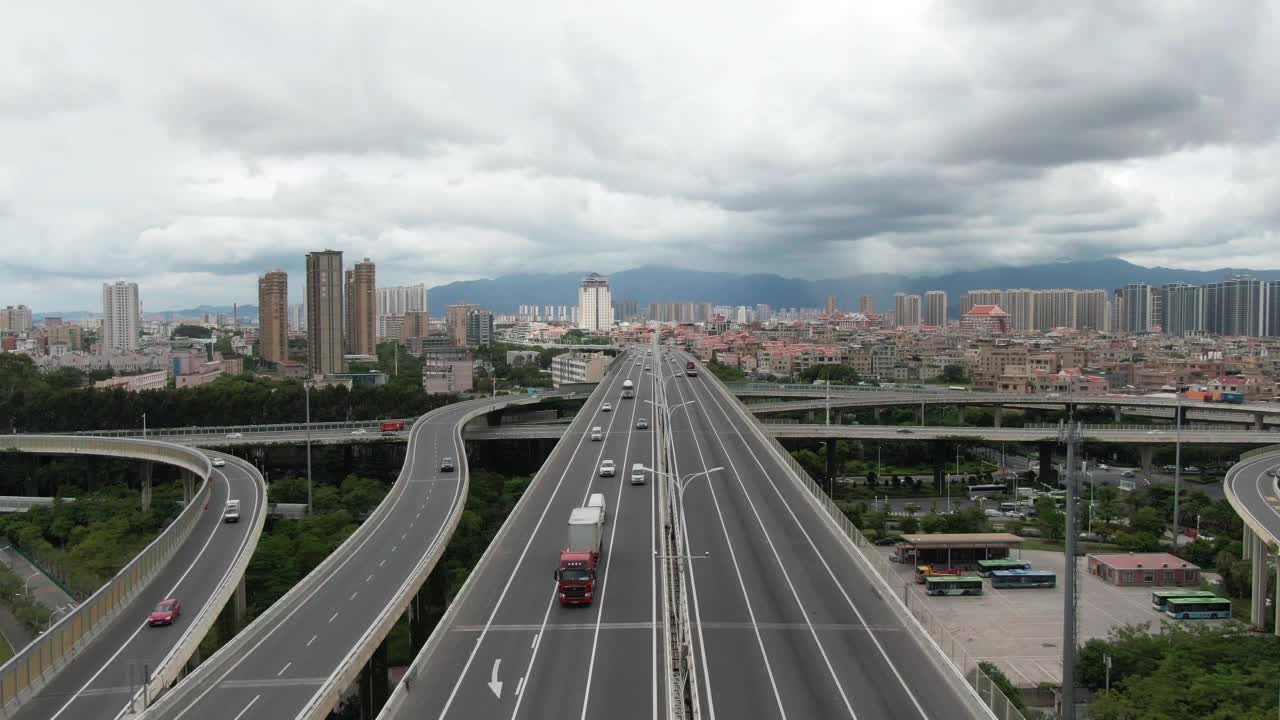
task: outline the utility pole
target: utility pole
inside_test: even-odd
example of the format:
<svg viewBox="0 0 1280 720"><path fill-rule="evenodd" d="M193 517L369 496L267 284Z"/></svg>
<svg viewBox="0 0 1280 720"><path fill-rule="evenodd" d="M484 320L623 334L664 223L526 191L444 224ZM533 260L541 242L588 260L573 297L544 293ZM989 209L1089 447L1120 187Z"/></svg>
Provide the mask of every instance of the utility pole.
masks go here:
<svg viewBox="0 0 1280 720"><path fill-rule="evenodd" d="M312 470L310 406L309 399L310 383L304 381L305 407L306 447L307 494L307 514L309 517L312 513Z"/></svg>
<svg viewBox="0 0 1280 720"><path fill-rule="evenodd" d="M1076 449L1080 439L1080 426L1074 422L1059 427L1059 441L1066 443L1066 486L1065 501L1066 505L1064 529L1066 572L1065 576L1064 613L1062 654L1063 675L1062 680L1062 697L1063 717L1074 719L1075 707L1075 659L1077 644L1077 599L1076 546L1077 542L1076 521L1077 490L1075 460Z"/></svg>
<svg viewBox="0 0 1280 720"><path fill-rule="evenodd" d="M1175 409L1176 434L1175 441L1175 478L1173 502L1173 546L1175 553L1178 547L1179 525L1179 511L1180 481L1182 468L1181 455L1181 432L1182 422L1181 401L1182 395L1180 390L1177 395L1177 402Z"/></svg>

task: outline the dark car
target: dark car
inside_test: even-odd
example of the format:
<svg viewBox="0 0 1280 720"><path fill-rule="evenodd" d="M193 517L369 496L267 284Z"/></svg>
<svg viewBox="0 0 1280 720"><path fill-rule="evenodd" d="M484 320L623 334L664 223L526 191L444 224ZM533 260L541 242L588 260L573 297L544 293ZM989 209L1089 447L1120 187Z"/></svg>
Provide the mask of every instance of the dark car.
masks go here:
<svg viewBox="0 0 1280 720"><path fill-rule="evenodd" d="M898 544L904 541L899 537L882 537L875 540L873 544L877 546L890 546Z"/></svg>
<svg viewBox="0 0 1280 720"><path fill-rule="evenodd" d="M171 625L179 618L181 611L181 606L179 601L174 598L168 598L157 604L149 616L148 622L149 626Z"/></svg>
<svg viewBox="0 0 1280 720"><path fill-rule="evenodd" d="M441 460L440 470L443 472L451 472L455 470L455 465L453 459L450 457L446 457Z"/></svg>

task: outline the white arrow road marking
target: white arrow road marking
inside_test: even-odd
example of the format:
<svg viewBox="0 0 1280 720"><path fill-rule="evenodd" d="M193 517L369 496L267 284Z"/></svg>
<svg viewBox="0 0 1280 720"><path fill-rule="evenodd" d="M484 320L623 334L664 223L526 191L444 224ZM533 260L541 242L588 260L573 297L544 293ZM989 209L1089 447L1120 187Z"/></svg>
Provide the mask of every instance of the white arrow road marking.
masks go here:
<svg viewBox="0 0 1280 720"><path fill-rule="evenodd" d="M496 697L500 699L503 683L497 679L501 660L500 658L494 661L491 674L491 681L487 684Z"/></svg>

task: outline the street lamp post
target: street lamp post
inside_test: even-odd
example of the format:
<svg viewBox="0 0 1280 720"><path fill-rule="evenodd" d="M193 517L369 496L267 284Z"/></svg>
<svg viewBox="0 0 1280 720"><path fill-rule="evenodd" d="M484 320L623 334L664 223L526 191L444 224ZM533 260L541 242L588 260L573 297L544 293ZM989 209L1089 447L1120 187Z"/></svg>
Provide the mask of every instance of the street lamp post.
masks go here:
<svg viewBox="0 0 1280 720"><path fill-rule="evenodd" d="M1175 440L1175 478L1173 504L1173 545L1175 552L1178 546L1180 481L1182 468L1181 457L1181 429L1182 421L1181 404L1182 394L1180 390L1177 395L1177 402L1175 408L1176 435Z"/></svg>
<svg viewBox="0 0 1280 720"><path fill-rule="evenodd" d="M25 578L24 583L24 595L29 596L30 593L29 588L29 581L34 578L40 575L38 571Z"/></svg>
<svg viewBox="0 0 1280 720"><path fill-rule="evenodd" d="M307 496L307 515L312 515L312 469L311 436L310 406L309 399L310 383L304 381L305 409L306 445Z"/></svg>
<svg viewBox="0 0 1280 720"><path fill-rule="evenodd" d="M147 416L146 412L141 414L142 424L142 439L146 439L147 431Z"/></svg>

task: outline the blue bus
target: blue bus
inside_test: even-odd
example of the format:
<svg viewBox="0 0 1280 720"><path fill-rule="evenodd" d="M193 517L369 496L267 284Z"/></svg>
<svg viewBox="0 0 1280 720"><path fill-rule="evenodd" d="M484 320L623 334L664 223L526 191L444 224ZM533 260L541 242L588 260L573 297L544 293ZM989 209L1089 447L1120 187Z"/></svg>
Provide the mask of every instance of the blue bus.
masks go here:
<svg viewBox="0 0 1280 720"><path fill-rule="evenodd" d="M1232 615L1231 604L1230 600L1223 598L1169 598L1165 604L1165 613L1171 617L1178 619L1230 619Z"/></svg>
<svg viewBox="0 0 1280 720"><path fill-rule="evenodd" d="M1010 558L1003 559L986 559L977 561L978 569L978 574L983 577L990 577L992 572L1000 570L1031 570L1031 562L1022 560Z"/></svg>
<svg viewBox="0 0 1280 720"><path fill-rule="evenodd" d="M1168 601L1173 598L1199 598L1216 599L1216 594L1210 591L1185 589L1177 589L1173 590L1159 590L1153 591L1151 600L1154 609L1159 612L1163 612Z"/></svg>
<svg viewBox="0 0 1280 720"><path fill-rule="evenodd" d="M991 573L991 579L992 587L998 589L1039 588L1052 588L1056 586L1056 575L1053 571L1028 569L1026 570L996 570Z"/></svg>

